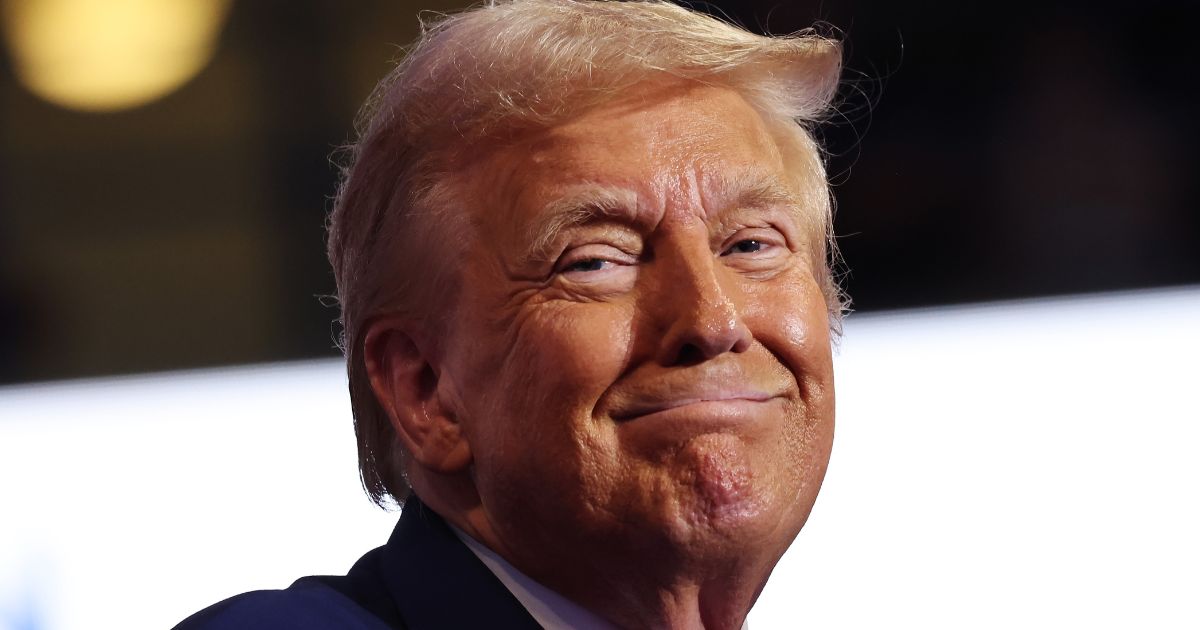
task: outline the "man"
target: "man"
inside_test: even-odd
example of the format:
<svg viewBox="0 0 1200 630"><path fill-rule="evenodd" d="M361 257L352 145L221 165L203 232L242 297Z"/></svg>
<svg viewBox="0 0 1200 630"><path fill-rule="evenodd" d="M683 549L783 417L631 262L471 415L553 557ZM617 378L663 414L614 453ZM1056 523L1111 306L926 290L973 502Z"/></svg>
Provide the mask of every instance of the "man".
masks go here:
<svg viewBox="0 0 1200 630"><path fill-rule="evenodd" d="M542 627L739 628L774 566L807 519L825 470L834 429L830 333L840 325L841 302L827 265L831 206L819 150L803 126L822 114L837 83L838 46L814 35L764 38L666 3L513 0L462 13L434 25L375 93L331 218L329 252L337 278L363 482L376 502L404 501L400 523L387 545L368 554L345 577L304 578L286 590L245 594L197 614L181 627Z"/></svg>

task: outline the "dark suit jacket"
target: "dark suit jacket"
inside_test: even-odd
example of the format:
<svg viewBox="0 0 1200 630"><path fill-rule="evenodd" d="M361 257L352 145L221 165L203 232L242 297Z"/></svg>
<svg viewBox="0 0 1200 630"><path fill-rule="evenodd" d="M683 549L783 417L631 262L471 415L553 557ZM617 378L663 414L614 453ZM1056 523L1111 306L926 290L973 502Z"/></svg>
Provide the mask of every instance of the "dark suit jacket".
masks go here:
<svg viewBox="0 0 1200 630"><path fill-rule="evenodd" d="M364 555L345 576L315 576L302 578L283 590L246 592L198 612L179 624L175 630L253 629L257 630L286 629L291 630L366 629L493 628L535 629L540 628L521 604L455 535L438 515L421 503L414 495L405 503L400 520L387 544Z"/></svg>

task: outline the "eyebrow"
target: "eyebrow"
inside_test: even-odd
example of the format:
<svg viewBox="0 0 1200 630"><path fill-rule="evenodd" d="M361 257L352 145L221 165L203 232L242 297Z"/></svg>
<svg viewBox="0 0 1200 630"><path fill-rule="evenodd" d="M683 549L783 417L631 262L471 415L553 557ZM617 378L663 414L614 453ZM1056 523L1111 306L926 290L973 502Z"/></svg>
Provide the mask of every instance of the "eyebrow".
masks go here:
<svg viewBox="0 0 1200 630"><path fill-rule="evenodd" d="M738 174L732 177L718 177L712 188L719 192L713 196L722 202L719 209L723 211L735 209L754 208L763 208L775 206L785 206L799 215L802 204L798 196L773 175L753 172ZM726 191L737 191L727 203L721 193Z"/></svg>
<svg viewBox="0 0 1200 630"><path fill-rule="evenodd" d="M526 241L530 244L522 259L525 263L540 262L548 258L555 239L561 231L572 226L609 221L636 224L638 219L638 194L627 188L590 185L572 190L546 206L539 217L527 230ZM801 202L793 192L773 175L752 172L736 174L730 177L718 176L710 187L718 192L710 196L721 201L718 210L723 213L730 210L784 206L798 218L802 218ZM728 203L724 201L726 191L737 191Z"/></svg>
<svg viewBox="0 0 1200 630"><path fill-rule="evenodd" d="M525 261L541 261L548 257L555 238L563 230L572 226L604 221L616 221L634 223L637 217L637 193L622 188L599 186L589 186L571 191L546 206L539 219L532 224L526 234L526 242L530 243L524 257Z"/></svg>

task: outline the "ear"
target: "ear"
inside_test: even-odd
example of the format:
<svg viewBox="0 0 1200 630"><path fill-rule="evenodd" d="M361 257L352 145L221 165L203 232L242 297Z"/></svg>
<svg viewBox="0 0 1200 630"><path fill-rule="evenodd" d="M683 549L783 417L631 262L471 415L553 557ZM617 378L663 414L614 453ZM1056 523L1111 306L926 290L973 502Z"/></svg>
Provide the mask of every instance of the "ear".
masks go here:
<svg viewBox="0 0 1200 630"><path fill-rule="evenodd" d="M364 355L365 365L375 396L412 460L430 471L446 474L461 472L471 463L471 451L465 435L453 412L438 396L439 370L412 332L415 328L410 320L395 316L386 316L370 321L364 339Z"/></svg>

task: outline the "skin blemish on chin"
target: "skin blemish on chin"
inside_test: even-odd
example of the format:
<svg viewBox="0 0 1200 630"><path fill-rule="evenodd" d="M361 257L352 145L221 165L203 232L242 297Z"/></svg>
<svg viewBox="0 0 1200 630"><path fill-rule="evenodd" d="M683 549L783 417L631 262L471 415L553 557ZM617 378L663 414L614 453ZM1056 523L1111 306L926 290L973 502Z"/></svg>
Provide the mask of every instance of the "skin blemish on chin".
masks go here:
<svg viewBox="0 0 1200 630"><path fill-rule="evenodd" d="M688 473L685 483L691 484L695 493L696 503L691 511L691 518L696 521L719 522L753 513L757 505L753 490L754 476L749 456L740 438L726 434L706 434L693 439L683 446L677 454L683 469Z"/></svg>

